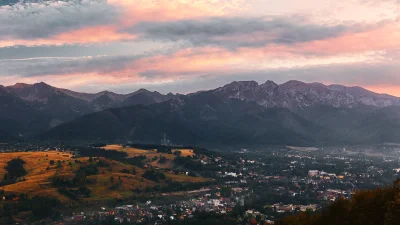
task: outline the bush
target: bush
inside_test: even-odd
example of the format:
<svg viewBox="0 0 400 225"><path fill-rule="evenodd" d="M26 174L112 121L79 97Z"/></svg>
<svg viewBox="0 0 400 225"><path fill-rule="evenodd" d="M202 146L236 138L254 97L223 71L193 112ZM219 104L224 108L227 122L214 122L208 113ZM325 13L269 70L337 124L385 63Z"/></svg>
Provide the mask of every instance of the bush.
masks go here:
<svg viewBox="0 0 400 225"><path fill-rule="evenodd" d="M36 219L40 219L54 216L55 210L60 204L59 200L55 198L48 198L36 196L31 199L31 203L30 207L32 212Z"/></svg>
<svg viewBox="0 0 400 225"><path fill-rule="evenodd" d="M158 162L158 163L162 164L166 163L166 159L167 161L166 157L162 156L161 156Z"/></svg>
<svg viewBox="0 0 400 225"><path fill-rule="evenodd" d="M181 156L181 151L178 150L174 152L174 155L179 156Z"/></svg>
<svg viewBox="0 0 400 225"><path fill-rule="evenodd" d="M141 176L149 180L151 180L157 182L160 180L164 180L166 179L165 174L157 171L152 170L148 170Z"/></svg>
<svg viewBox="0 0 400 225"><path fill-rule="evenodd" d="M75 173L78 174L86 176L94 175L98 174L98 170L97 167L93 165L88 165L90 166L81 166L77 172Z"/></svg>
<svg viewBox="0 0 400 225"><path fill-rule="evenodd" d="M80 148L77 149L80 155L86 157L102 157L106 158L120 161L124 159L124 158L128 156L126 152L117 151L113 150L107 150L100 148L78 147Z"/></svg>
<svg viewBox="0 0 400 225"><path fill-rule="evenodd" d="M141 156L136 156L132 158L127 159L124 161L128 164L140 167L143 167L144 165L143 161L147 159L147 157L143 155Z"/></svg>
<svg viewBox="0 0 400 225"><path fill-rule="evenodd" d="M119 172L123 173L130 174L130 171L127 169L123 169Z"/></svg>
<svg viewBox="0 0 400 225"><path fill-rule="evenodd" d="M106 162L102 160L100 160L99 162L98 160L97 166L100 167L109 167L110 166L109 163Z"/></svg>
<svg viewBox="0 0 400 225"><path fill-rule="evenodd" d="M196 171L202 171L203 169L203 165L199 162L195 161L190 157L184 157L178 156L174 159L174 163L177 165L183 166L184 168Z"/></svg>

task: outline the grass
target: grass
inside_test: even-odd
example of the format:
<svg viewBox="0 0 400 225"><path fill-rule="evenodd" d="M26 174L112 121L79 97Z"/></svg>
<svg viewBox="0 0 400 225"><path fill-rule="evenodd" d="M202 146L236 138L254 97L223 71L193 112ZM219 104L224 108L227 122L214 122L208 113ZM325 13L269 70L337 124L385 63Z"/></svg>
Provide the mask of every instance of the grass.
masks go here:
<svg viewBox="0 0 400 225"><path fill-rule="evenodd" d="M0 153L0 178L1 180L6 172L5 167L7 163L13 159L20 158L25 162L24 167L28 173L24 178L27 180L13 184L7 185L3 188L7 192L18 193L26 193L30 196L38 195L41 196L53 196L58 198L63 202L67 202L71 201L69 198L59 193L56 188L52 185L51 181L54 176L73 178L77 170L82 166L86 166L90 164L87 157L77 158L81 162L77 164L71 154L53 151L46 152L28 152L6 153ZM97 200L104 200L125 197L135 194L131 191L137 188L143 190L147 187L152 187L156 185L163 185L165 182L158 183L142 178L145 169L104 158L99 159L106 162L111 166L107 167L98 167L98 174L86 177L91 180L96 180L95 184L86 184L91 191L91 197L84 201ZM113 145L106 148L112 150L124 151L128 153L129 157L144 155L149 158L158 157L163 156L167 158L166 163L160 164L156 161L152 162L152 165L167 169L172 168L175 155L169 154L161 154L154 151L150 151L130 148L124 148L120 146ZM194 177L165 173L167 179L178 182L204 182L208 180L200 177ZM136 170L136 175L132 174L120 173L124 169L129 171ZM59 169L56 166L58 160L62 161L62 165ZM117 188L110 188L117 183L120 183ZM55 161L54 165L50 166L50 160ZM114 182L109 181L112 175L114 178Z"/></svg>
<svg viewBox="0 0 400 225"><path fill-rule="evenodd" d="M145 150L129 147L124 147L121 145L108 145L104 147L102 147L106 150L113 150L125 152L128 154L128 157L133 157L142 155L146 155L146 157L150 158L160 155L156 150Z"/></svg>
<svg viewBox="0 0 400 225"><path fill-rule="evenodd" d="M169 179L178 182L188 182L192 183L203 182L207 181L202 177L194 177L186 175L167 174L166 174L167 179Z"/></svg>
<svg viewBox="0 0 400 225"><path fill-rule="evenodd" d="M171 151L173 152L173 153L177 151L180 151L181 152L181 156L184 157L188 156L193 157L195 154L193 150L191 149L175 149Z"/></svg>
<svg viewBox="0 0 400 225"><path fill-rule="evenodd" d="M59 174L66 174L73 173L63 166L60 168L56 169L54 164L52 167L50 164L50 160L54 160L56 163L59 159L61 161L65 160L64 164L66 164L73 161L72 156L73 155L61 153L53 151L47 152L29 152L7 153L0 153L0 178L1 180L6 172L5 165L11 160L16 158L20 158L25 162L24 167L28 173L25 177L26 181L20 182L13 184L4 186L4 190L7 192L23 193L27 193L30 195L40 195L44 196L49 195L56 196L62 200L66 200L66 198L55 191L55 189L51 187L50 180L54 175ZM50 166L50 171L45 169Z"/></svg>
<svg viewBox="0 0 400 225"><path fill-rule="evenodd" d="M149 159L151 160L156 157L159 158L151 163L152 166L154 166L165 169L172 169L173 167L173 160L174 160L176 156L172 154L160 153L159 153L155 150L145 150L129 147L124 147L121 145L108 145L104 147L104 149L109 150L113 150L125 152L127 153L129 158L135 157L136 156L140 156L144 155L145 156ZM184 150L180 152L182 152L182 156L186 156L188 155L192 156L194 155L193 150L187 149ZM165 163L162 164L158 163L158 159L162 156L167 159ZM173 150L173 152L175 151L177 150Z"/></svg>

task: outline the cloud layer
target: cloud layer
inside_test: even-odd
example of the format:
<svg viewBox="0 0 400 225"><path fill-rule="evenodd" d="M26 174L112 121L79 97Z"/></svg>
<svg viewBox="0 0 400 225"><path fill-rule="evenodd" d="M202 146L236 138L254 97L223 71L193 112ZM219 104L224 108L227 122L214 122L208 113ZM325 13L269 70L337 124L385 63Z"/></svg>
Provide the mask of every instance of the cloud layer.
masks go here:
<svg viewBox="0 0 400 225"><path fill-rule="evenodd" d="M102 25L108 25L116 22L118 15L118 10L101 0L93 1L87 1L62 1L50 2L47 4L38 3L18 4L9 7L5 6L1 7L0 12L0 32L3 38L25 39L30 40L48 38L61 34L85 28Z"/></svg>
<svg viewBox="0 0 400 225"><path fill-rule="evenodd" d="M277 1L263 0L159 0L155 1L139 0L67 0L63 1L39 0L1 2L0 11L0 84L8 85L18 82L35 82L44 81L57 86L84 91L99 91L106 89L122 92L130 92L142 87L169 92L192 92L217 86L236 80L252 80L263 81L267 79L283 82L291 79L364 86L383 93L385 85L390 94L400 95L399 65L400 39L400 23L396 0L377 1L373 0L352 0L334 3L328 0L308 0L298 3L287 0Z"/></svg>
<svg viewBox="0 0 400 225"><path fill-rule="evenodd" d="M140 34L142 38L147 39L174 41L187 41L197 46L216 45L230 48L247 47L261 47L270 44L281 44L286 45L325 39L339 36L345 33L354 33L359 32L363 29L360 24L350 25L325 25L313 24L306 21L299 17L283 17L261 18L226 18L217 17L198 20L185 20L162 22L142 22L127 30L132 33Z"/></svg>

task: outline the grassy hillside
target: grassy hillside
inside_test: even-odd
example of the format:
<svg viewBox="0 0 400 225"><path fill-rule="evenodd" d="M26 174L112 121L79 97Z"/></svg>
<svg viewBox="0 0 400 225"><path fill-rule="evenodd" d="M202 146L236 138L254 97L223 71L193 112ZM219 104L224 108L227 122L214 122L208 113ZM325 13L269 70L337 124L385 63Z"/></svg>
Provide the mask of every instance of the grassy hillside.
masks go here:
<svg viewBox="0 0 400 225"><path fill-rule="evenodd" d="M172 169L174 164L173 165L173 160L176 158L176 154L158 153L156 149L152 150L144 150L136 148L128 147L124 147L121 145L108 145L102 148L109 150L113 150L117 151L126 152L128 156L126 157L130 158L140 156L146 156L146 158L151 160L150 164L153 166L165 169ZM173 148L172 153L179 151L181 156L184 157L188 156L192 157L196 155L192 149L179 149L174 150ZM165 157L166 161L162 163L158 160L162 157Z"/></svg>
<svg viewBox="0 0 400 225"><path fill-rule="evenodd" d="M328 208L321 212L316 214L308 213L303 213L296 216L288 217L277 223L279 225L396 225L400 224L400 180L397 180L393 185L380 189L363 191L359 191L353 196L352 200L348 200L342 199L330 205Z"/></svg>
<svg viewBox="0 0 400 225"><path fill-rule="evenodd" d="M201 177L192 177L181 174L172 174L169 169L161 170L155 172L165 174L165 178L154 181L143 177L148 169L101 157L84 157L74 158L71 153L52 151L46 152L34 152L0 153L0 181L8 171L4 168L11 160L20 158L24 163L23 166L27 173L25 176L21 177L14 183L4 185L4 189L6 193L13 193L17 194L26 193L30 196L51 196L56 197L63 202L68 202L78 199L71 198L70 193L77 194L82 201L101 200L111 199L136 195L152 189L156 186L160 187L165 186L169 182L203 182L208 180ZM128 148L124 149L120 146L108 146L107 149L126 151L128 154L128 158L141 155L146 155L147 159L162 155L168 160L160 168L172 168L172 161L176 155L170 154L161 154L154 151ZM86 194L86 187L91 194L85 195L81 195L78 190L83 186ZM159 165L158 161L154 161L150 164ZM81 180L72 184L72 181ZM63 189L64 187L69 192L67 193Z"/></svg>

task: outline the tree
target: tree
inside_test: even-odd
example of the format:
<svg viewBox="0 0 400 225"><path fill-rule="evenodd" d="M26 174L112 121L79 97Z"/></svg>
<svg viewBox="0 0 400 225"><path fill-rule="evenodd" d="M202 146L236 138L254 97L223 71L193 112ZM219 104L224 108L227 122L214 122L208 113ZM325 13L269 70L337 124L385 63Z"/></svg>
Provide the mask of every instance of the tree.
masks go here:
<svg viewBox="0 0 400 225"><path fill-rule="evenodd" d="M49 163L50 165L54 165L55 161L54 163L54 160L50 160Z"/></svg>
<svg viewBox="0 0 400 225"><path fill-rule="evenodd" d="M47 217L54 216L55 210L55 209L59 204L59 200L55 198L48 198L36 196L32 198L31 203L31 210L34 216L38 219L46 218Z"/></svg>
<svg viewBox="0 0 400 225"><path fill-rule="evenodd" d="M256 218L257 223L260 223L262 218L261 219L261 215L256 215L255 220Z"/></svg>
<svg viewBox="0 0 400 225"><path fill-rule="evenodd" d="M157 182L160 180L165 180L166 178L164 173L152 170L148 170L141 176L149 180L151 180Z"/></svg>
<svg viewBox="0 0 400 225"><path fill-rule="evenodd" d="M147 192L151 192L152 190L152 188L148 186L146 186L145 191Z"/></svg>
<svg viewBox="0 0 400 225"><path fill-rule="evenodd" d="M222 187L220 190L221 196L226 198L231 196L232 192L232 188L230 187Z"/></svg>
<svg viewBox="0 0 400 225"><path fill-rule="evenodd" d="M123 169L119 172L129 174L130 173L128 169Z"/></svg>
<svg viewBox="0 0 400 225"><path fill-rule="evenodd" d="M160 156L160 158L158 162L158 163L163 164L166 162L166 157L162 156Z"/></svg>
<svg viewBox="0 0 400 225"><path fill-rule="evenodd" d="M114 176L111 176L110 178L110 182L114 182L114 178L115 180Z"/></svg>
<svg viewBox="0 0 400 225"><path fill-rule="evenodd" d="M27 174L27 171L24 169L23 164L25 164L25 162L19 158L15 159L14 159L8 162L5 168L7 170L8 174L8 179L12 179L14 180L19 177L23 176Z"/></svg>

